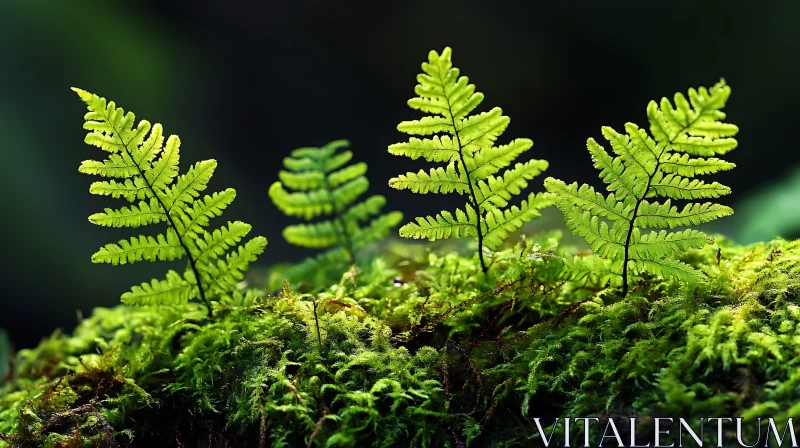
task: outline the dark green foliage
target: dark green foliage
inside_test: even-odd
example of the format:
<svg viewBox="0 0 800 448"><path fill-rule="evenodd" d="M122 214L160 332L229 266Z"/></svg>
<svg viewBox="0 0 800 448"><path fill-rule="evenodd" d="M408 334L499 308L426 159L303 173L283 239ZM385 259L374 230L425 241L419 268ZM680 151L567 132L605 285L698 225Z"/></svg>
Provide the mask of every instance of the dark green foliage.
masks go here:
<svg viewBox="0 0 800 448"><path fill-rule="evenodd" d="M200 161L182 175L178 175L180 139L174 134L165 140L161 124L152 125L144 119L135 126L135 116L98 96L79 89L73 89L88 106L84 127L88 132L84 142L110 153L105 161L85 160L78 170L86 174L103 176L112 180L93 182L90 188L90 193L126 199L131 205L90 215L89 221L96 225L121 228L166 223L166 232L155 237L142 235L105 245L92 256L92 262L117 265L142 261L170 261L189 258L184 274L169 269L164 280L153 280L134 287L122 296L123 303L134 305L179 304L195 298L200 298L212 315L211 301L229 293L234 285L240 281L249 264L262 253L268 241L263 237L256 237L241 245L240 241L249 233L251 226L236 220L211 232L205 230L211 219L220 215L235 198L236 192L232 189L201 197L217 165L215 160Z"/></svg>
<svg viewBox="0 0 800 448"><path fill-rule="evenodd" d="M551 204L551 195L530 193L519 205L509 205L510 200L528 186L528 182L547 168L549 164L543 160L529 160L506 170L499 177L494 174L512 164L518 156L532 147L533 142L525 138L516 139L507 144L495 146L496 141L508 127L510 120L498 106L481 113L470 115L483 101L484 97L451 62L451 48L447 47L440 54L432 50L428 56L428 62L422 64L423 73L417 76L416 97L408 101L409 107L430 114L419 120L405 121L397 126L398 130L411 135L431 138L412 137L409 141L388 146L389 153L414 159L423 158L428 162L445 163L445 167L434 168L429 171L410 172L391 179L388 185L398 189L407 189L415 193L456 193L467 197L464 210L458 209L453 212L443 211L435 216L419 217L400 228L400 235L407 238L435 240L450 238L475 238L478 242L478 253L483 272L487 273L488 267L484 259L484 250L497 250L509 234L540 214L539 210Z"/></svg>
<svg viewBox="0 0 800 448"><path fill-rule="evenodd" d="M273 183L269 190L269 195L277 207L286 214L310 221L321 216L330 218L306 224L290 225L284 229L283 236L289 243L304 247L327 250L291 269L286 275L293 280L310 280L314 273L334 268L341 272L342 268L356 263L359 251L370 243L383 238L402 220L402 213L395 211L381 215L380 212L386 201L383 196L373 195L360 202L356 202L368 189L369 183L366 177L367 165L362 162L345 166L353 156L351 151L336 152L341 148L350 146L347 140L338 140L329 143L320 148L300 148L293 151L283 162L286 169L279 172L280 181ZM292 193L285 191L287 187L297 191Z"/></svg>
<svg viewBox="0 0 800 448"><path fill-rule="evenodd" d="M676 93L673 104L665 97L659 104L652 100L646 109L652 136L631 122L625 125L626 134L621 134L609 127L603 127L603 133L616 156L612 157L593 138L588 140L587 145L593 161L609 191L607 196L598 193L589 185L568 184L552 178L545 179L546 188L558 197L557 205L564 213L568 226L573 233L586 239L595 253L611 262L611 271L621 276L623 295L627 294L629 272L679 278L691 286L700 280L698 273L689 266L676 260L678 255L690 248L700 248L714 241L707 234L693 229L671 232L665 230L642 233L643 229L671 229L701 224L732 214L731 207L709 202L690 202L680 209L673 202L717 198L730 192L729 188L716 182L706 183L694 178L731 169L736 165L711 156L723 155L737 147L737 142L733 137L738 131L737 126L720 121L726 117L722 111L730 94L730 89L722 80L711 88L689 89L688 99L682 94ZM655 202L653 198L666 198L665 202Z"/></svg>

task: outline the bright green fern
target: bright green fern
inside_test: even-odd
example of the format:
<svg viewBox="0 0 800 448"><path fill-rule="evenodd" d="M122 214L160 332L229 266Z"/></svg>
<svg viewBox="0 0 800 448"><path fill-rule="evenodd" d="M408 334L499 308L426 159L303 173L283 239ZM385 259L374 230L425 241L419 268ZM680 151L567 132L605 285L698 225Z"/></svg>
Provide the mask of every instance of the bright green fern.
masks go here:
<svg viewBox="0 0 800 448"><path fill-rule="evenodd" d="M245 270L264 250L268 240L260 236L238 245L251 229L250 225L236 220L211 232L206 230L210 219L221 215L223 211L235 198L235 190L229 189L201 197L217 165L213 159L198 162L182 175L178 175L180 139L174 135L164 138L162 126L143 120L134 126L135 116L98 96L79 89L73 89L88 106L89 112L85 115L86 143L110 153L105 161L86 160L79 167L80 172L111 179L92 183L90 193L126 199L132 205L93 214L88 218L93 224L110 227L136 227L166 222L166 232L153 237L141 235L103 246L92 257L93 262L117 265L142 261L170 261L188 257L187 267L183 275L169 269L165 279L142 283L121 296L123 303L134 305L178 304L194 298L200 298L212 315L211 300L229 293L242 278ZM231 247L235 249L222 258Z"/></svg>
<svg viewBox="0 0 800 448"><path fill-rule="evenodd" d="M549 164L543 160L532 160L517 164L497 177L493 175L510 164L520 155L532 147L533 141L523 138L516 139L505 145L495 146L495 142L506 129L510 120L499 107L478 114L468 115L483 102L484 97L451 63L451 50L448 46L440 55L435 50L429 53L428 62L421 65L424 73L417 75L416 97L407 101L410 107L430 114L419 120L401 122L397 127L399 131L416 136L433 136L429 138L411 137L409 141L391 145L388 149L391 154L446 164L428 171L410 172L391 179L388 185L398 189L408 189L415 193L456 193L468 197L464 210L456 209L454 213L444 211L433 217L417 217L416 222L404 225L399 231L402 237L434 240L452 237L472 237L478 240L480 262L484 273L488 270L483 251L497 249L509 234L540 214L539 210L552 202L548 193L531 194L517 206L508 207L508 201L527 187L528 182L547 168Z"/></svg>
<svg viewBox="0 0 800 448"><path fill-rule="evenodd" d="M283 236L289 243L304 247L327 250L316 257L308 259L297 268L304 271L345 264L356 264L358 251L368 244L384 237L402 220L402 213L395 211L382 215L378 214L386 202L384 196L374 195L356 204L357 199L368 190L369 183L366 177L367 165L361 162L346 166L352 157L352 152L348 150L337 152L340 148L350 146L347 140L337 140L318 148L309 147L296 149L283 162L286 169L279 172L279 179L269 188L269 194L274 204L287 215L310 221L320 216L326 216L330 218L312 223L290 225L284 229ZM297 191L290 193L284 187Z"/></svg>
<svg viewBox="0 0 800 448"><path fill-rule="evenodd" d="M735 165L712 156L726 154L738 145L733 136L739 131L735 125L721 122L726 116L722 110L730 94L730 89L723 80L710 88L689 89L688 99L680 92L674 96L674 105L665 97L659 104L652 100L646 109L652 136L632 123L625 124L626 134L621 134L607 126L601 130L616 155L612 157L592 138L588 139L587 146L603 181L608 184L609 195L603 196L588 185L568 184L552 178L545 179L546 189L558 196L557 206L561 209L572 232L586 239L595 253L612 261L611 270L621 276L623 295L627 295L629 271L681 278L691 283L699 280L699 274L690 266L675 259L678 254L690 248L699 248L714 242L712 238L697 230L689 229L673 232L664 230L642 233L641 229L675 228L700 224L733 214L731 207L709 202L690 202L695 200L717 198L730 192L729 188L716 182L708 183L693 178L732 169ZM691 201L679 209L672 201ZM653 201L657 197L666 198L664 202Z"/></svg>

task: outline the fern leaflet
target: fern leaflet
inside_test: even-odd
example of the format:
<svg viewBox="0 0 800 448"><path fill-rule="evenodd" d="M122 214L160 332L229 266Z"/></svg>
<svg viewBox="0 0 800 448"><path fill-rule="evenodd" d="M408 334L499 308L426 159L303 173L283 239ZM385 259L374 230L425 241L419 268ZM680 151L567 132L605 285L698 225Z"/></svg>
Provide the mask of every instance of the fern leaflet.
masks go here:
<svg viewBox="0 0 800 448"><path fill-rule="evenodd" d="M609 194L605 196L587 185L568 184L552 178L545 179L546 189L558 196L557 207L564 213L567 225L573 233L586 239L596 253L612 262L612 268L622 277L623 295L627 295L629 271L676 277L692 282L699 280L699 274L690 266L675 259L676 255L690 248L700 248L714 240L703 232L690 229L674 232L664 230L642 233L642 229L671 229L704 223L732 214L730 207L711 202L690 202L680 208L672 201L714 199L731 192L729 188L716 182L707 183L695 177L732 169L736 165L715 157L726 154L737 146L735 125L722 122L726 115L722 110L730 94L730 88L722 80L711 88L689 89L688 98L679 92L674 97L674 104L664 97L659 104L652 100L647 109L651 137L646 131L631 123L626 123L624 135L607 126L602 129L603 136L611 145L614 157L591 137L586 144L602 180L606 183ZM654 198L666 198L662 203Z"/></svg>
<svg viewBox="0 0 800 448"><path fill-rule="evenodd" d="M529 181L547 168L549 164L543 160L532 160L520 163L496 176L500 170L510 165L518 156L532 147L533 141L523 138L516 139L505 145L494 146L511 121L498 106L486 112L470 115L484 100L483 94L475 91L475 86L452 65L450 47L438 54L435 50L429 53L428 62L422 64L423 73L417 76L416 97L408 101L409 107L429 114L418 120L401 122L397 127L399 131L419 137L411 137L409 141L391 145L388 149L391 154L445 164L427 171L411 172L390 179L389 185L397 189L407 189L414 193L456 193L467 197L467 202L463 210L457 209L453 212L443 211L435 216L421 217L401 227L399 235L409 238L425 238L432 240L447 238L471 237L478 240L480 261L484 273L488 270L484 257L484 248L492 250L500 246L509 233L515 231L526 222L540 215L540 209L551 204L552 198L548 193L531 194L517 206L508 207L508 201L527 187Z"/></svg>
<svg viewBox="0 0 800 448"><path fill-rule="evenodd" d="M279 180L270 186L269 195L275 205L287 215L310 221L321 216L327 216L331 218L309 223L290 225L283 230L283 237L290 243L298 246L327 250L314 258L307 260L295 272L303 272L346 263L355 264L358 251L368 244L382 238L402 220L402 213L395 211L381 215L380 211L386 202L384 196L374 195L356 203L359 197L368 190L369 183L366 177L367 165L363 162L347 165L352 157L352 151L336 151L350 145L347 140L337 140L318 148L300 148L293 151L283 162L286 169L279 172ZM290 193L286 188L296 190Z"/></svg>
<svg viewBox="0 0 800 448"><path fill-rule="evenodd" d="M143 120L135 125L135 115L94 94L75 88L73 89L88 106L84 127L88 132L84 141L109 153L105 161L86 160L79 167L80 172L110 179L92 183L90 193L126 199L131 205L116 209L106 208L104 212L92 214L88 220L96 225L121 228L166 223L165 233L154 236L141 235L103 246L92 257L93 262L117 265L142 261L170 261L187 258L188 262L184 274L169 269L165 279L142 283L121 296L123 303L133 305L179 304L198 297L212 314L211 299L229 293L249 266L264 250L267 240L259 235L243 245L238 245L251 229L251 225L235 221L211 232L206 230L211 218L219 217L236 196L233 188L208 195L203 195L217 165L215 160L207 160L196 163L186 173L179 175L179 155L180 139L174 135L164 138L162 126Z"/></svg>

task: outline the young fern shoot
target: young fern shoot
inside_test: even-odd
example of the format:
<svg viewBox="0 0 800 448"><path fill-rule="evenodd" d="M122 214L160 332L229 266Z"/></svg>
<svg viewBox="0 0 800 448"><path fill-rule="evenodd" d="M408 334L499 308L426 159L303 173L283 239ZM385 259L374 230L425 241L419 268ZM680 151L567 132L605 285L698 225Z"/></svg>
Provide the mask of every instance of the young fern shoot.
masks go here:
<svg viewBox="0 0 800 448"><path fill-rule="evenodd" d="M605 196L587 185L570 184L551 178L545 179L545 188L559 197L555 205L564 213L567 225L573 233L586 239L595 253L611 261L611 270L621 277L623 295L627 295L629 274L646 272L667 277L676 277L694 285L700 278L700 274L690 266L677 260L676 256L691 248L700 248L713 242L712 238L700 231L691 229L669 232L665 230L643 233L642 229L670 229L701 224L732 214L730 207L710 202L690 202L680 209L672 201L712 199L728 194L731 189L716 182L706 183L694 177L732 169L736 165L713 156L723 155L736 148L737 125L722 122L726 115L722 111L730 94L730 88L722 80L710 88L689 89L688 100L681 92L674 95L674 105L665 97L659 104L652 100L646 108L651 136L633 123L626 123L624 135L609 127L601 129L615 155L611 155L591 137L586 143L603 181L608 184L609 194ZM662 203L654 198L666 198Z"/></svg>
<svg viewBox="0 0 800 448"><path fill-rule="evenodd" d="M346 166L353 154L348 150L337 152L340 148L349 146L348 140L337 140L318 148L309 147L296 149L283 162L286 169L279 172L279 180L270 186L269 195L275 205L288 216L294 216L309 221L321 216L331 217L317 222L291 225L284 229L283 235L287 242L298 246L327 250L316 257L309 259L296 268L298 273L333 266L356 263L358 251L368 244L383 238L402 220L402 213L395 211L384 214L379 214L386 201L383 196L374 195L356 204L357 199L369 189L369 183L366 177L367 165L361 162ZM296 191L291 193L286 191L285 186Z"/></svg>
<svg viewBox="0 0 800 448"><path fill-rule="evenodd" d="M110 153L105 161L86 160L79 166L79 172L111 179L92 183L90 193L126 199L131 205L90 215L89 221L96 225L121 228L166 223L166 232L155 237L142 235L103 246L92 257L93 262L117 265L142 261L170 261L187 258L188 262L183 276L174 270L168 270L165 279L142 283L122 295L122 302L131 305L164 305L182 303L199 297L212 317L212 299L228 294L243 277L243 273L265 248L267 240L260 236L238 245L251 229L250 225L236 220L211 232L206 230L210 219L221 215L223 211L235 198L235 190L229 189L201 197L217 165L215 160L207 160L196 163L186 173L179 175L179 153L180 139L175 135L164 138L162 126L143 120L134 126L135 115L94 94L75 88L73 89L88 106L84 127L88 132L84 142ZM222 258L231 247L235 249Z"/></svg>
<svg viewBox="0 0 800 448"><path fill-rule="evenodd" d="M401 227L400 233L402 237L434 240L453 237L471 237L477 239L480 263L484 274L488 270L483 251L497 249L509 234L540 214L540 209L552 204L548 193L530 194L518 205L509 206L509 201L527 187L529 181L547 168L549 164L543 160L531 160L517 164L497 177L493 175L511 164L518 156L532 147L533 142L525 138L518 138L505 145L495 146L495 142L508 127L510 120L498 106L481 113L470 115L483 101L485 95L475 91L475 86L452 65L450 47L438 54L435 50L429 53L428 62L422 64L423 73L417 76L416 96L407 102L411 108L430 114L419 120L401 122L397 127L399 131L415 136L408 141L391 145L388 149L391 154L446 164L426 171L410 172L391 179L388 184L395 189L407 189L415 193L455 193L465 196L467 202L463 210L457 208L454 213L443 211L435 216L421 217Z"/></svg>

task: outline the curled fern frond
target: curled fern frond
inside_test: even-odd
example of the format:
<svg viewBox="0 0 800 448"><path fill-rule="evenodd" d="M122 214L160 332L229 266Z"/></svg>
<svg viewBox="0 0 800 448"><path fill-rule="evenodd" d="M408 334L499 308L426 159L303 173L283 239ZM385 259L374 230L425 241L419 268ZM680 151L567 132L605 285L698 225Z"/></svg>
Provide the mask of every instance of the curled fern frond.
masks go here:
<svg viewBox="0 0 800 448"><path fill-rule="evenodd" d="M314 271L325 267L356 263L358 251L368 244L383 238L402 220L402 214L396 211L379 214L386 202L384 196L374 195L360 202L356 202L368 189L369 183L366 177L367 165L363 162L347 165L352 157L352 151L336 151L350 145L347 140L337 140L318 148L298 148L282 161L286 169L279 172L279 180L270 186L269 195L275 205L288 216L294 216L307 221L323 216L328 218L313 222L290 225L284 229L283 235L287 242L302 247L328 250L297 267L296 272ZM290 193L286 187L295 191Z"/></svg>
<svg viewBox="0 0 800 448"><path fill-rule="evenodd" d="M650 133L631 123L625 124L625 133L620 133L609 127L603 127L602 134L610 144L613 156L591 137L586 144L602 180L607 184L608 195L603 195L587 185L570 184L551 178L545 179L545 188L558 197L556 204L566 217L567 225L573 233L587 240L595 253L611 261L612 269L622 277L623 293L627 295L629 271L637 273L646 271L652 274L679 278L691 283L699 280L699 274L692 267L677 260L679 254L691 248L700 248L713 242L712 238L702 232L690 229L674 232L663 230L644 233L643 229L671 229L701 224L732 214L730 207L711 202L688 202L681 207L673 202L715 199L730 193L729 188L716 182L707 183L695 177L732 169L735 165L716 157L727 153L737 146L735 125L722 122L725 116L723 109L730 95L730 88L722 80L710 88L690 89L687 97L678 92L674 97L674 104L664 97L659 104L652 100L647 108ZM664 197L663 203L655 200Z"/></svg>
<svg viewBox="0 0 800 448"><path fill-rule="evenodd" d="M443 211L435 216L421 217L400 228L400 235L409 238L437 239L467 237L475 238L479 245L479 256L484 273L488 270L484 257L484 248L491 250L498 248L509 234L540 214L540 209L551 204L552 198L548 193L532 194L518 205L507 208L510 200L528 186L528 182L547 168L549 164L543 160L532 160L517 164L496 176L498 172L512 164L518 156L532 147L533 141L523 138L516 139L505 145L495 146L496 141L509 125L510 120L498 106L482 113L472 114L485 98L452 64L449 46L440 54L435 51L429 53L428 62L422 64L423 73L417 76L416 97L408 101L409 107L429 114L418 120L404 121L397 126L399 131L415 136L408 141L391 145L388 149L390 154L446 164L426 171L410 172L393 178L388 182L391 187L416 193L455 193L466 197L467 204L454 212Z"/></svg>
<svg viewBox="0 0 800 448"><path fill-rule="evenodd" d="M130 205L90 215L89 221L97 225L109 227L137 227L163 223L167 226L164 233L153 236L140 235L103 246L92 257L93 262L117 265L142 261L170 261L187 258L188 262L183 276L174 270L168 271L166 278L143 283L122 295L123 303L134 305L152 305L179 304L199 297L212 315L211 299L227 294L241 280L248 267L264 250L267 240L259 235L243 245L237 245L250 231L250 225L236 221L211 232L206 230L212 218L219 216L235 198L236 190L230 189L208 195L203 194L217 166L216 160L207 160L196 163L185 173L179 175L179 155L180 139L174 135L164 138L162 126L143 120L135 124L135 115L94 94L75 88L74 90L87 105L89 112L85 115L86 143L106 151L109 155L105 161L86 160L78 167L81 173L101 176L110 179L93 182L90 193L126 199Z"/></svg>

